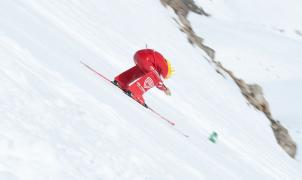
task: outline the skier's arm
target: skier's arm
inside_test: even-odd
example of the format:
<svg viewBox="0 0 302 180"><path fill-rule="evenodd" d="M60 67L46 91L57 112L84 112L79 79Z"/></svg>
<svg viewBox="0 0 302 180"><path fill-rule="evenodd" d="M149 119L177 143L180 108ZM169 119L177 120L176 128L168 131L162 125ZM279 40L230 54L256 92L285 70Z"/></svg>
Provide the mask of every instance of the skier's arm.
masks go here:
<svg viewBox="0 0 302 180"><path fill-rule="evenodd" d="M170 96L171 95L171 91L164 85L160 77L160 76L156 70L152 67L151 69L153 72L155 76L156 80L155 84L157 88L165 92L165 94Z"/></svg>
<svg viewBox="0 0 302 180"><path fill-rule="evenodd" d="M171 92L168 88L164 91L166 95L171 96Z"/></svg>
<svg viewBox="0 0 302 180"><path fill-rule="evenodd" d="M157 88L163 91L164 91L165 94L170 96L171 94L171 90L170 92L169 88L166 87L161 80L160 80L156 86Z"/></svg>
<svg viewBox="0 0 302 180"><path fill-rule="evenodd" d="M167 90L168 89L163 83L160 79L159 81L156 85L157 88L163 91Z"/></svg>

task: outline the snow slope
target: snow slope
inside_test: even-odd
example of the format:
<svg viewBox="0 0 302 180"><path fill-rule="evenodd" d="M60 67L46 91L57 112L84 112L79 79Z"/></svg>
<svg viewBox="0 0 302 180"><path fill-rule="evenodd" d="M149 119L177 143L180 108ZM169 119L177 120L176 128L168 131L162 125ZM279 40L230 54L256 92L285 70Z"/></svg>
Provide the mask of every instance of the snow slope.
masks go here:
<svg viewBox="0 0 302 180"><path fill-rule="evenodd" d="M97 1L61 0L54 1L40 0L16 1L2 0L0 4L0 94L0 179L11 180L34 180L119 179L177 180L226 179L238 180L245 179L289 179L302 179L301 164L288 156L277 144L267 121L263 115L247 105L238 89L231 80L226 80L219 76L201 55L203 53L189 45L173 20L174 13L162 7L158 1L131 0L127 1ZM145 47L146 42L151 47L158 50L171 60L177 72L166 84L172 90L172 96L168 97L154 88L146 96L146 100L149 105L174 121L176 125L174 129L168 124L121 93L118 89L99 78L81 65L78 61L84 61L111 78L127 68L133 66L132 56L136 49ZM212 131L217 131L219 135L218 144L212 144L207 138ZM181 130L191 137L185 138L175 130Z"/></svg>
<svg viewBox="0 0 302 180"><path fill-rule="evenodd" d="M211 1L197 0L196 2L212 15L212 18L206 19L196 15L191 14L190 19L197 34L205 38L205 42L215 49L217 54L217 60L222 62L223 65L234 72L238 77L243 79L250 83L256 83L261 85L264 90L264 94L270 105L273 116L288 128L290 133L300 147L302 143L302 122L301 124L302 114L300 108L302 105L302 75L301 71L302 67L302 37L294 32L302 29L302 24L301 20L302 14L300 10L302 3L296 0L284 1L279 0L275 1L262 1L258 0L244 1L235 1L231 0L227 2L222 0ZM301 162L302 158L302 150L298 146L297 160Z"/></svg>

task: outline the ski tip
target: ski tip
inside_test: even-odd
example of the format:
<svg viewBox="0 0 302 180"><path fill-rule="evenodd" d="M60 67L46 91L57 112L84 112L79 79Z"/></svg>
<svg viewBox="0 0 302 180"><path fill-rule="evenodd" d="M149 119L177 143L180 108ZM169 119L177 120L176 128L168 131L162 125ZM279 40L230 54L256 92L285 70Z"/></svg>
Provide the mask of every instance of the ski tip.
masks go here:
<svg viewBox="0 0 302 180"><path fill-rule="evenodd" d="M80 61L81 64L87 67L88 67L88 65L82 61Z"/></svg>

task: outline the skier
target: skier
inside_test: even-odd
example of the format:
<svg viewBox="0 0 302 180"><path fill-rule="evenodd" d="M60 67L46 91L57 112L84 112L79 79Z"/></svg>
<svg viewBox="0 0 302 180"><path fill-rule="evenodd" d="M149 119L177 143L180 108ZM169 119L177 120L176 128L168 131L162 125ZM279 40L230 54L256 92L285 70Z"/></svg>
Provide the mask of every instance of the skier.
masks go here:
<svg viewBox="0 0 302 180"><path fill-rule="evenodd" d="M174 71L171 66L168 60L163 57L160 53L154 50L150 49L143 49L135 52L134 58L135 66L129 69L115 77L113 83L121 88L124 92L130 96L135 100L146 107L147 107L144 100L143 95L146 92L150 89L155 86L159 89L163 91L167 95L171 96L171 91L163 83L162 78L167 79L171 76Z"/></svg>

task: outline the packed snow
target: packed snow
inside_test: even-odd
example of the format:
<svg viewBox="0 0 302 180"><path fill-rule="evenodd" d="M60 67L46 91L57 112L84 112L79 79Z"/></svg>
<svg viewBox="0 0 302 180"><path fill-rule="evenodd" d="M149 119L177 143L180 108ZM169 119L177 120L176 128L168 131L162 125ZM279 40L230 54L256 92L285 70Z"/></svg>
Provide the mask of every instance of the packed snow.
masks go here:
<svg viewBox="0 0 302 180"><path fill-rule="evenodd" d="M1 0L0 5L0 125L0 180L101 180L142 180L174 180L231 179L302 180L302 169L300 160L291 159L277 143L268 121L263 114L249 106L232 80L224 78L216 73L212 66L203 57L204 52L190 45L174 20L175 16L172 10L164 8L159 1L147 0L109 1L49 0ZM291 87L299 85L291 80L302 78L298 71L301 66L299 59L300 54L292 48L301 48L301 41L244 23L238 25L229 19L216 17L210 19L192 15L190 18L197 32L205 38L207 43L217 49L219 60L235 70L238 76L253 81L262 82L269 101L273 102L272 109L273 113L282 120L292 119L287 115L296 110L279 105L278 92L275 87L286 88L283 83ZM150 111L123 94L118 88L100 78L82 65L80 61L87 63L101 73L112 79L119 73L134 65L132 57L136 50L143 48L147 45L163 53L176 69L175 75L164 83L173 91L171 98L154 88L145 97L147 104L175 123L174 127L164 121ZM274 73L268 73L264 70L254 74L241 70L247 64L257 70L257 63L275 65ZM266 50L258 47L268 47L281 39L289 45L282 51ZM215 144L207 139L213 131L218 132L218 140ZM233 12L226 6L237 7L220 1L217 7ZM280 101L296 100L298 106L297 98L292 93L289 100L284 94ZM294 115L291 128L302 125ZM252 57L261 58L265 54L267 61L256 60L251 62ZM255 43L242 43L242 39L255 39ZM178 132L183 132L190 137L185 137ZM250 50L251 54L245 53L246 48ZM234 40L229 48L229 40ZM284 59L285 55L289 51L288 58ZM232 58L238 56L237 62ZM265 42L259 40L265 37Z"/></svg>
<svg viewBox="0 0 302 180"><path fill-rule="evenodd" d="M296 0L284 1L279 0L275 1L263 1L259 0L247 1L238 1L230 0L227 2L223 0L210 1L200 0L196 0L198 4L208 10L212 16L209 20L193 14L189 17L196 32L205 38L205 43L209 45L216 50L217 56L217 60L222 62L224 66L235 73L238 77L243 79L249 83L257 83L263 87L265 97L268 101L274 118L278 120L288 128L290 133L298 144L298 151L296 159L300 162L302 161L302 151L299 145L302 145L302 122L302 114L300 108L302 105L302 75L301 71L302 67L302 36L294 32L302 30L302 23L301 21L302 13L299 9L302 3Z"/></svg>

